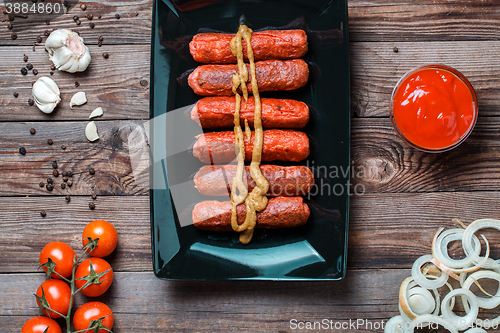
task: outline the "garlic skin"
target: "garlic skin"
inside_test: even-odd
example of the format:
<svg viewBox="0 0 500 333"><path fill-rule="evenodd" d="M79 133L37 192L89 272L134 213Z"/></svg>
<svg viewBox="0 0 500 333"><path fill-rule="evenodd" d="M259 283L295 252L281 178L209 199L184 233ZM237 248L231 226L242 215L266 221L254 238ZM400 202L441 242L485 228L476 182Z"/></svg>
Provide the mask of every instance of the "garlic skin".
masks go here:
<svg viewBox="0 0 500 333"><path fill-rule="evenodd" d="M60 96L60 91L57 85L51 78L47 77L40 77L34 84L32 88L32 94L34 98L35 103L39 109L43 112L48 114L52 112L59 103L61 101Z"/></svg>
<svg viewBox="0 0 500 333"><path fill-rule="evenodd" d="M62 71L66 71L72 73L85 71L89 65L91 60L89 49L84 43L84 40L77 34L69 29L59 29L52 32L46 40L45 45L46 50L49 52L49 57L55 66L57 68Z"/></svg>
<svg viewBox="0 0 500 333"><path fill-rule="evenodd" d="M87 101L86 95L85 92L79 92L75 94L74 94L70 102L70 108L73 109L73 106L80 106L86 103Z"/></svg>
<svg viewBox="0 0 500 333"><path fill-rule="evenodd" d="M99 107L97 108L93 111L89 117L89 119L96 118L94 117L99 117L103 115L103 111L102 107Z"/></svg>
<svg viewBox="0 0 500 333"><path fill-rule="evenodd" d="M97 127L94 121L90 122L89 122L86 127L85 132L87 139L91 142L93 142L99 139L99 136L97 132Z"/></svg>

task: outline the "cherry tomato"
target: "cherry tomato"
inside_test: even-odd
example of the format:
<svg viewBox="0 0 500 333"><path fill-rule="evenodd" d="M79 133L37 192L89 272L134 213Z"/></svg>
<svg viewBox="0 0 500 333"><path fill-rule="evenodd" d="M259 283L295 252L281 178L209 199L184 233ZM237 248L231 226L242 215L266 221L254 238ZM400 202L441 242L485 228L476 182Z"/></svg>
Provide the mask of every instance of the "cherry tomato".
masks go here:
<svg viewBox="0 0 500 333"><path fill-rule="evenodd" d="M96 220L89 223L85 228L83 232L82 239L83 246L87 245L89 239L85 239L86 237L90 237L93 239L99 239L97 247L90 253L91 256L98 257L105 257L111 254L114 250L116 248L118 236L116 230L112 224L106 221L102 220Z"/></svg>
<svg viewBox="0 0 500 333"><path fill-rule="evenodd" d="M41 265L47 262L49 257L56 263L55 271L65 277L69 277L72 273L73 263L73 256L75 256L75 252L70 246L65 243L56 241L48 244L43 248L40 254L39 261ZM60 279L62 278L53 272L50 277ZM47 266L42 268L47 272Z"/></svg>
<svg viewBox="0 0 500 333"><path fill-rule="evenodd" d="M111 268L111 270L98 280L103 282L100 284L92 284L81 290L81 293L87 296L94 297L99 296L106 292L110 286L113 280L113 272L110 265L104 259L93 257L85 260L79 265L76 271L75 278L75 284L78 289L82 287L87 281L85 280L77 280L90 274L90 267L91 263L96 274L101 273Z"/></svg>
<svg viewBox="0 0 500 333"><path fill-rule="evenodd" d="M54 320L47 317L34 317L25 322L21 330L21 333L44 333L48 327L47 333L63 333L58 323Z"/></svg>
<svg viewBox="0 0 500 333"><path fill-rule="evenodd" d="M94 301L92 302L86 303L79 307L74 314L73 320L73 324L76 331L80 331L84 330L89 327L91 320L96 320L101 318L107 316L102 322L104 326L111 330L113 326L114 322L113 314L111 310L108 306L103 303ZM104 329L100 329L97 333L108 333ZM93 331L89 330L83 333L93 333Z"/></svg>
<svg viewBox="0 0 500 333"><path fill-rule="evenodd" d="M54 280L48 280L42 283L37 290L36 295L40 297L42 296L42 288L46 299L50 305L51 309L63 315L67 315L70 302L71 291L70 287L66 283L61 280ZM60 315L51 311L43 310L43 312L47 317L49 312L51 318L60 318ZM41 303L37 300L38 306Z"/></svg>

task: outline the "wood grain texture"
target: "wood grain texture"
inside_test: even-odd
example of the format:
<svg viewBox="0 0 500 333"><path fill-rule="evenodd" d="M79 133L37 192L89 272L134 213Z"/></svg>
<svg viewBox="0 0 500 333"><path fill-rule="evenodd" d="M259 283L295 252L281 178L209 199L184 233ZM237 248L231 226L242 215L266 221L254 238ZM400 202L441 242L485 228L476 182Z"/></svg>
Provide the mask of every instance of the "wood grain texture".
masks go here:
<svg viewBox="0 0 500 333"><path fill-rule="evenodd" d="M90 46L92 60L88 69L82 73L69 73L56 70L53 76L50 75L52 64L47 54L41 46L34 53L30 46L8 47L0 47L0 52L3 60L0 64L0 76L4 79L0 81L0 121L50 121L87 120L91 112L98 107L103 107L104 115L99 119L147 119L149 115L149 63L150 45L133 45L127 46L127 52L123 52L123 46L107 45L102 47ZM58 85L61 92L62 101L57 107L52 114L44 114L35 106L28 106L28 99L32 98L32 82L42 76L47 76L53 79ZM71 109L69 103L73 95L80 91L85 91L88 101L85 105ZM39 74L35 76L31 71L25 76L21 74L20 69L28 64L23 61L23 54L29 55L29 62L37 69ZM102 55L105 51L110 55L106 60ZM148 85L144 86L140 84L141 80L146 80ZM13 92L18 92L19 97L13 97ZM79 83L79 87L75 87L75 82Z"/></svg>
<svg viewBox="0 0 500 333"><path fill-rule="evenodd" d="M137 153L137 146L146 148L148 143L142 121L97 121L98 132L101 138L92 144L85 138L85 129L87 122L54 122L32 123L0 123L0 160L0 195L7 196L34 195L90 195L93 191L98 195L140 195L149 193L148 168L137 169L132 167L141 164L148 167L149 155ZM62 176L54 177L52 163L54 158L57 162L59 172L72 171L73 186L61 190ZM50 192L39 186L39 182L46 182L49 176L54 180L54 190ZM22 145L27 151L26 155L21 155L18 150ZM30 128L36 128L36 135L30 135ZM89 168L95 169L95 175L89 175ZM53 139L54 145L48 145L47 140ZM60 147L66 145L65 151Z"/></svg>
<svg viewBox="0 0 500 333"><path fill-rule="evenodd" d="M437 154L424 153L412 148L397 136L389 119L353 119L352 124L351 158L353 162L351 180L359 192L364 188L366 193L385 192L420 192L443 191L497 191L500 187L500 176L498 172L500 165L500 136L498 130L500 126L500 117L480 117L473 132L467 140L458 147L448 152Z"/></svg>
<svg viewBox="0 0 500 333"><path fill-rule="evenodd" d="M0 219L1 223L0 244L0 273L23 272L38 272L40 250L51 241L61 241L70 245L80 256L82 247L81 240L84 227L93 220L103 219L113 224L117 230L119 237L118 246L112 255L106 258L111 264L115 271L152 271L151 250L151 240L149 224L149 196L102 197L98 196L95 201L91 197L73 196L68 204L64 197L36 198L24 197L10 198L0 197ZM95 203L95 210L89 210L89 202ZM40 213L43 209L46 213L46 217L41 217Z"/></svg>
<svg viewBox="0 0 500 333"><path fill-rule="evenodd" d="M44 30L48 30L65 28L80 32L86 44L97 45L99 35L104 37L103 45L112 44L149 44L151 39L152 0L96 0L94 1L79 1L86 4L87 8L84 12L78 6L70 9L68 13L61 16L52 21L50 25L46 25L44 21L40 22L29 15L27 19L17 18L12 22L13 30L7 30L7 16L0 14L2 21L0 25L0 45L32 45L40 34L45 42ZM82 25L77 25L73 19L76 14L80 19ZM88 12L93 15L93 20L89 21L85 16ZM11 32L17 33L17 40L11 40ZM90 22L95 23L95 28L90 28ZM120 14L120 19L115 19L115 14ZM0 12L4 11L4 6L0 6ZM97 19L100 13L102 19Z"/></svg>
<svg viewBox="0 0 500 333"><path fill-rule="evenodd" d="M352 109L358 117L388 117L392 90L400 78L409 70L427 64L438 63L453 67L466 76L473 86L477 95L480 115L487 116L498 116L500 108L500 62L494 59L500 60L500 43L493 41L457 42L416 42L412 41L392 43L386 42L350 43L351 59L351 91ZM399 49L397 53L392 50L395 46Z"/></svg>
<svg viewBox="0 0 500 333"><path fill-rule="evenodd" d="M445 0L412 0L408 1L402 0L373 0L369 1L359 0L348 1L349 7L349 21L350 37L352 41L414 41L457 40L499 40L500 31L498 23L500 19L500 3L495 0L476 1L472 0L449 1Z"/></svg>

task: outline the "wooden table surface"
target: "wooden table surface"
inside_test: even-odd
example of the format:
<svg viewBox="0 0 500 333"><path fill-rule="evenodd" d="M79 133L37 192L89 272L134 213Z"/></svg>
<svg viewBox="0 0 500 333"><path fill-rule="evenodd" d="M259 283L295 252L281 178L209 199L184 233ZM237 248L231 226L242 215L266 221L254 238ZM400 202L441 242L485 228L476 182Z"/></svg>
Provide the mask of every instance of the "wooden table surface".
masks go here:
<svg viewBox="0 0 500 333"><path fill-rule="evenodd" d="M46 243L57 240L66 242L76 249L81 245L81 229L93 219L105 219L114 224L119 232L119 246L109 260L115 271L115 279L111 288L100 300L108 304L115 314L115 333L132 332L208 331L221 332L291 332L290 320L346 322L360 320L370 321L371 325L329 330L339 332L381 332L376 326L398 313L397 298L400 283L410 274L410 267L417 257L430 253L431 240L438 227L457 227L451 220L455 216L467 222L481 217L500 217L500 116L500 2L496 0L349 0L349 17L352 89L352 165L371 171L352 175L353 184L364 184L365 193L351 197L349 236L348 271L345 279L337 282L169 282L156 279L152 272L148 189L133 179L126 138L134 126L149 118L149 86L140 85L141 80L149 80L149 64L152 0L95 0L87 3L86 13L76 8L52 22L20 31L23 19L17 18L13 24L19 38L12 40L6 21L0 23L0 301L0 326L4 332L18 332L27 319L38 314L33 292L45 278L38 268L38 254ZM427 154L412 149L396 136L388 117L388 108L391 91L400 76L413 67L429 63L442 63L456 68L469 78L478 95L480 116L472 136L456 150L442 154ZM33 50L35 38L52 28L73 28L80 32L93 56L91 66L82 75L56 72L53 76L61 89L64 100L53 115L46 115L28 104L34 74L21 75L24 53L39 72L38 76L49 75L51 65L42 43ZM55 178L55 191L49 192L37 185L52 174L52 159L57 159L60 171L72 170L74 185L70 188L60 189L61 177ZM91 110L99 106L104 108L104 116L97 121L101 138L97 143L89 143L83 134ZM88 104L71 110L68 101L79 90L88 94ZM500 254L499 236L492 235L493 254ZM95 29L90 28L84 13L94 14ZM75 26L72 15L80 15L82 24ZM27 154L23 156L18 153L19 146L26 146ZM98 35L105 37L102 47L97 46ZM96 202L95 210L89 210L89 202ZM96 170L95 175L88 175L90 166ZM65 203L65 195L71 195L71 203ZM39 213L42 209L48 214L44 219ZM95 201L91 198L92 190L98 195ZM100 55L105 52L110 53L107 60ZM51 147L47 143L49 137L55 142ZM78 297L77 306L86 300ZM31 127L37 131L34 136L29 131ZM460 252L456 245L451 252Z"/></svg>

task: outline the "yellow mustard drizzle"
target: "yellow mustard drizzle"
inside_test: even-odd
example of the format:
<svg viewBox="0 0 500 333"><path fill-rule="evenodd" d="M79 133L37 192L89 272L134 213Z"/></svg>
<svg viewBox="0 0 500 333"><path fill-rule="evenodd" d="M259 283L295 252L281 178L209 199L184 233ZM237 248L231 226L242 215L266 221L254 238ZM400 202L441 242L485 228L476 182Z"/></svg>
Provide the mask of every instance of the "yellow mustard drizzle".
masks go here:
<svg viewBox="0 0 500 333"><path fill-rule="evenodd" d="M266 208L268 199L265 195L268 191L269 185L267 181L261 173L260 166L262 154L263 140L263 132L261 116L261 103L256 76L256 72L253 51L251 45L251 38L253 31L245 25L241 25L236 35L231 41L230 45L232 54L237 58L238 74L233 75L233 92L236 98L235 112L234 115L235 148L238 164L235 176L233 180L231 197L232 205L231 226L234 231L241 232L239 240L243 244L248 244L252 238L257 219L256 213ZM243 50L242 39L244 38L247 45L247 55L250 63L252 92L254 96L255 105L254 124L254 142L250 167L250 174L256 185L256 186L249 195L243 179L245 152L244 139L240 123L240 117L241 97L237 90L240 86L246 102L248 98L248 93L246 84L248 80L248 71L243 59ZM246 217L243 224L238 225L237 218L237 205L241 204L245 200L246 208ZM251 132L246 119L245 121L245 131L249 143L251 140Z"/></svg>

